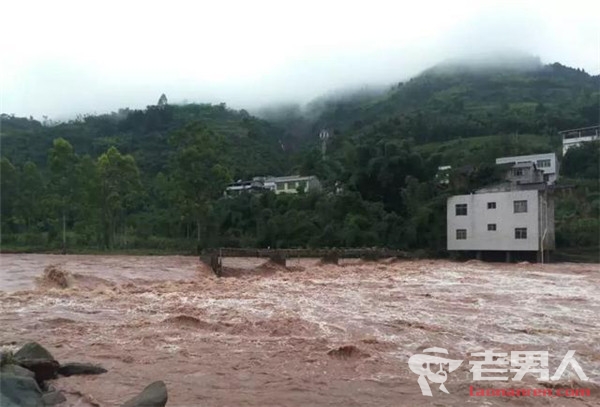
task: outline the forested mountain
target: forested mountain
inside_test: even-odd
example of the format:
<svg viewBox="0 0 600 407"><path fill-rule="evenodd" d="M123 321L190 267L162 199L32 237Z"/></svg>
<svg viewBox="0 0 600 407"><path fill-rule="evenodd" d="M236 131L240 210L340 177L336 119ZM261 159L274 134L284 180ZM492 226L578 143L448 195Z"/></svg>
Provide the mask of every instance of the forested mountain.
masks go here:
<svg viewBox="0 0 600 407"><path fill-rule="evenodd" d="M153 249L190 252L207 246L319 247L377 245L441 253L445 246L445 201L449 195L468 192L495 179L494 158L503 155L561 151L557 130L599 123L600 77L557 64L543 66L533 58L514 64L474 66L451 62L437 66L408 81L385 90L368 88L318 99L304 107L291 105L263 109L257 117L219 105L169 105L162 96L160 103L142 110L123 109L115 113L82 117L61 124L2 115L0 125L2 156L2 247L45 251L65 245L69 249ZM600 199L597 186L599 145L588 145L561 158L567 181L578 186L574 192L560 196L557 211L557 244L591 246L598 244ZM269 193L224 199L222 192L228 181L262 175L292 174L318 175L325 187L322 193L282 196ZM438 165L452 165L456 170L448 187L437 184L435 177ZM323 127L330 130L326 156L322 156L318 134Z"/></svg>
<svg viewBox="0 0 600 407"><path fill-rule="evenodd" d="M170 134L193 123L201 123L223 137L224 147L231 162L232 177L247 177L257 173L269 173L278 174L285 170L285 159L281 153L284 141L282 131L269 123L251 116L245 110L237 111L228 108L223 104L217 105L201 104L173 105L147 106L144 110L122 109L115 113L100 115L89 115L64 123L44 125L34 120L2 115L2 154L16 164L31 161L39 166L45 167L47 153L54 139L61 137L68 141L78 154L97 157L111 147L116 147L121 153L132 154L144 176L153 176L167 168L169 153L173 146L170 142Z"/></svg>
<svg viewBox="0 0 600 407"><path fill-rule="evenodd" d="M412 138L418 143L447 140L489 134L522 132L521 133L551 134L561 129L598 124L600 76L593 77L581 70L566 67L557 63L543 66L532 63L501 68L491 66L474 68L456 63L448 63L434 67L407 81L398 84L382 95L366 100L362 98L349 98L322 103L323 111L317 120L320 125L333 128L337 133L378 131Z"/></svg>

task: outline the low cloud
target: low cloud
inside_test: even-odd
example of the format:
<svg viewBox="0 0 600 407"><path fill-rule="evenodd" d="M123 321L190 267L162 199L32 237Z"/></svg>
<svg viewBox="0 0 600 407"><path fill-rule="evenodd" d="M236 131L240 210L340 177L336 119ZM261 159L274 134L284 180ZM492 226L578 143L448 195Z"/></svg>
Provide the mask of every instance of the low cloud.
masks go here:
<svg viewBox="0 0 600 407"><path fill-rule="evenodd" d="M134 6L108 2L84 4L64 1L50 4L15 2L5 8L14 17L0 28L2 83L1 112L18 115L64 119L80 114L113 111L121 107L141 108L156 102L161 94L166 93L171 102L224 102L233 107L251 109L279 103L305 103L325 93L346 88L359 89L366 86L377 88L402 81L442 61L454 58L495 58L496 52L509 50L538 56L543 63L559 62L599 74L599 31L595 17L600 14L600 6L574 2L551 6L541 2L487 2L475 5L470 2L420 2L407 8L393 2L371 2L358 6L342 2L253 3L230 1L211 5L176 2Z"/></svg>

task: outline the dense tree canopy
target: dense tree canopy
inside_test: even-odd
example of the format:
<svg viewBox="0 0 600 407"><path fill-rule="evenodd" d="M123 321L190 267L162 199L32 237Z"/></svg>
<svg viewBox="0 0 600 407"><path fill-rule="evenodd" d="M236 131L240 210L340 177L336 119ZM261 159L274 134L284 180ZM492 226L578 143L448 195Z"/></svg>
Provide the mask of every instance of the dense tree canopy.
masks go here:
<svg viewBox="0 0 600 407"><path fill-rule="evenodd" d="M174 105L163 102L143 110L124 109L115 113L83 117L54 125L6 115L1 115L1 219L3 247L37 250L61 249L154 249L190 252L212 246L295 247L384 246L405 249L423 249L441 254L445 247L446 198L452 194L467 193L498 179L493 164L497 156L562 151L557 129L598 124L599 78L557 64L534 69L473 71L456 67L440 66L389 90L353 93L332 99L324 98L304 109L294 106L262 112L267 121L220 105ZM575 187L574 192L559 194L556 214L558 245L598 245L598 184L600 152L597 144L573 148L561 159L564 182ZM248 194L233 198L223 197L223 190L230 181L264 175L287 175L295 173L319 176L324 191L293 195ZM449 185L440 184L435 175L440 164L453 166ZM332 129L325 158L320 152L318 133L323 128Z"/></svg>

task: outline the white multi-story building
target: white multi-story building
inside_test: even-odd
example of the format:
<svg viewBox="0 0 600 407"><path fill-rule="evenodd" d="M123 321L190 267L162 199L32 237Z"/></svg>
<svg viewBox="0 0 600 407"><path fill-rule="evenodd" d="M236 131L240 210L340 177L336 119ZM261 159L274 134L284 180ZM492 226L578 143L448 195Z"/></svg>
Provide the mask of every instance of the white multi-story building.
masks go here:
<svg viewBox="0 0 600 407"><path fill-rule="evenodd" d="M536 254L539 260L544 260L544 253L554 249L555 232L554 221L554 202L552 194L552 187L545 178L542 170L536 168L535 160L511 164L505 174L506 181L480 189L473 194L452 196L447 201L447 250L476 253L478 258L488 254L505 254L507 261L514 257L527 257L532 260Z"/></svg>
<svg viewBox="0 0 600 407"><path fill-rule="evenodd" d="M546 191L534 189L496 192L483 192L466 195L460 195L449 198L447 202L447 248L451 251L502 251L506 252L519 251L540 252L554 249L554 202Z"/></svg>
<svg viewBox="0 0 600 407"><path fill-rule="evenodd" d="M569 148L581 145L582 143L587 142L598 140L600 139L600 125L596 126L567 130L558 133L562 136L563 146L563 156L565 155Z"/></svg>
<svg viewBox="0 0 600 407"><path fill-rule="evenodd" d="M544 154L538 154L496 158L496 164L519 164L534 163L536 168L542 171L544 180L547 184L553 184L558 179L559 167L555 153L548 153Z"/></svg>

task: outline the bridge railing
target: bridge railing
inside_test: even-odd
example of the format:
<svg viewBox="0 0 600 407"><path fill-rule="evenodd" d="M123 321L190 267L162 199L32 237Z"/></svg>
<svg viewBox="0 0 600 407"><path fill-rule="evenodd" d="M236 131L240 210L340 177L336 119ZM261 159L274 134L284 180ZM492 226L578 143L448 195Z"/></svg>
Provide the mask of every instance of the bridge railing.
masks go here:
<svg viewBox="0 0 600 407"><path fill-rule="evenodd" d="M286 259L309 258L319 258L325 263L338 264L340 258L359 258L367 260L376 260L384 258L397 257L406 257L406 253L399 250L383 248L338 248L316 249L270 249L248 248L217 248L215 249L206 249L200 256L200 260L209 266L217 276L221 276L223 268L222 259L228 257L243 257L268 258L275 263L286 267Z"/></svg>

